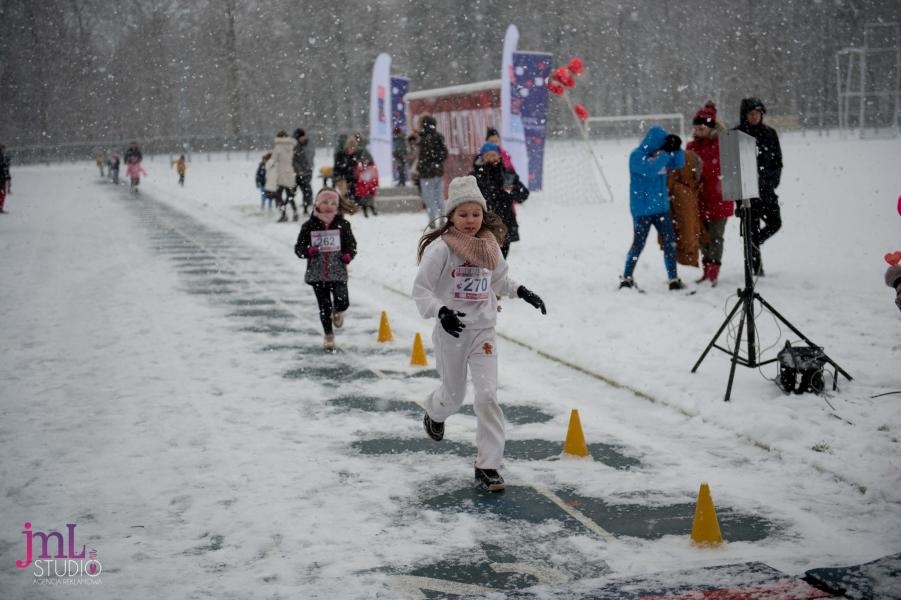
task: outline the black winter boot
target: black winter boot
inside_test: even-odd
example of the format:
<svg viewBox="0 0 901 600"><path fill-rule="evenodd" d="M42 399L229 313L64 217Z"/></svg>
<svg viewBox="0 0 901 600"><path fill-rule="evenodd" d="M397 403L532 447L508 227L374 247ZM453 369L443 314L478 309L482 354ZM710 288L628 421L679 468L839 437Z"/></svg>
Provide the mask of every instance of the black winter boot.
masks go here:
<svg viewBox="0 0 901 600"><path fill-rule="evenodd" d="M423 421L425 430L429 437L435 441L441 441L444 436L444 422L439 423L431 420L427 413L425 413Z"/></svg>
<svg viewBox="0 0 901 600"><path fill-rule="evenodd" d="M502 492L505 488L505 483L503 477L499 474L497 470L491 469L481 469L477 467L475 469L475 477L485 489L491 492Z"/></svg>

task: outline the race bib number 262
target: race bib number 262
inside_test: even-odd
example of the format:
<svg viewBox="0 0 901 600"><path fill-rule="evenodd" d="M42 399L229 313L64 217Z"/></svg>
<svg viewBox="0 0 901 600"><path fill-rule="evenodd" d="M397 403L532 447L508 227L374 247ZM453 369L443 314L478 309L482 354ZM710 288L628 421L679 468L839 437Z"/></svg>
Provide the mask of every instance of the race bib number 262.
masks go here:
<svg viewBox="0 0 901 600"><path fill-rule="evenodd" d="M339 252L341 247L340 235L340 231L336 229L334 230L320 230L311 232L311 244L321 252Z"/></svg>

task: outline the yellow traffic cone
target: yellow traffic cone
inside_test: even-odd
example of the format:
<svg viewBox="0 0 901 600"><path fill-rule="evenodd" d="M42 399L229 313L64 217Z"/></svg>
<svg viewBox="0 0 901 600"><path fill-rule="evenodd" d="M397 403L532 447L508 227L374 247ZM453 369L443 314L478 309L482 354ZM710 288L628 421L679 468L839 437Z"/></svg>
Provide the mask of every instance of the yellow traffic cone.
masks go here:
<svg viewBox="0 0 901 600"><path fill-rule="evenodd" d="M380 323L378 333L378 342L389 342L394 340L392 331L388 319L386 311L382 311L381 314Z"/></svg>
<svg viewBox="0 0 901 600"><path fill-rule="evenodd" d="M589 455L577 409L573 409L571 415L567 434L564 447L563 454L578 457L588 457Z"/></svg>
<svg viewBox="0 0 901 600"><path fill-rule="evenodd" d="M421 335L416 333L413 346L410 365L413 366L428 366L426 356L422 342Z"/></svg>
<svg viewBox="0 0 901 600"><path fill-rule="evenodd" d="M697 545L712 546L717 546L723 543L723 539L721 533L715 509L710 492L709 487L707 483L702 483L698 495L691 534L691 542Z"/></svg>

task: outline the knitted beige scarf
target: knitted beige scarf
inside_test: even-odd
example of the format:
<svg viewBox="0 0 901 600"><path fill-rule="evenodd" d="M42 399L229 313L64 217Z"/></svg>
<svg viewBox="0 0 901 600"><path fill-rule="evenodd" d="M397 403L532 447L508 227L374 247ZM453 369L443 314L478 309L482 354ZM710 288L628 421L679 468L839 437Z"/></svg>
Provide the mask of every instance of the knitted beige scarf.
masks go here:
<svg viewBox="0 0 901 600"><path fill-rule="evenodd" d="M461 232L454 227L450 227L441 237L453 252L463 258L468 264L493 270L497 267L500 256L500 249L494 236L491 232L483 229L474 236L470 236Z"/></svg>

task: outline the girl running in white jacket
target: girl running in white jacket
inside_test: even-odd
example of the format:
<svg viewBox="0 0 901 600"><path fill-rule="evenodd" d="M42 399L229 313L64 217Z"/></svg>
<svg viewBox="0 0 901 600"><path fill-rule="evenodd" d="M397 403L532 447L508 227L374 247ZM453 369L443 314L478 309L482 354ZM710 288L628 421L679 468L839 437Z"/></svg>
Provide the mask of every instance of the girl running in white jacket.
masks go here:
<svg viewBox="0 0 901 600"><path fill-rule="evenodd" d="M497 354L495 328L499 296L520 297L546 315L546 308L541 298L507 276L508 267L501 254L499 243L504 239L505 229L499 217L489 212L473 175L451 180L446 208L447 223L420 238L418 257L420 263L413 290L413 298L422 317L438 319L433 334L433 343L441 386L428 396L425 403L424 425L428 435L435 441L443 440L445 420L459 410L465 397L468 368L475 388L474 409L477 419L475 477L489 491L503 491L505 482L497 470L501 465L505 443L504 418L497 401Z"/></svg>

